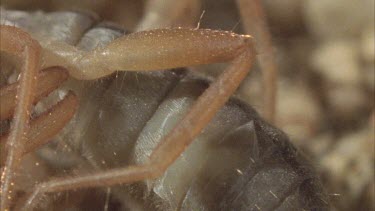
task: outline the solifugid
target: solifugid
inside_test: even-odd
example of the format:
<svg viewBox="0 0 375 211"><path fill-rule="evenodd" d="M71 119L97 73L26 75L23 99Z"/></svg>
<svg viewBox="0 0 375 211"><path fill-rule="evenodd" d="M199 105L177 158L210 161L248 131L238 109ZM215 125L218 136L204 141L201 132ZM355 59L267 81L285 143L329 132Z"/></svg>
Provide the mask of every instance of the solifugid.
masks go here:
<svg viewBox="0 0 375 211"><path fill-rule="evenodd" d="M325 209L327 205L318 180L305 161L290 144L284 134L266 123L247 104L231 97L251 68L257 54L254 47L255 40L250 35L239 35L231 32L200 29L177 28L142 31L124 35L124 31L109 24L99 23L89 16L73 12L32 13L2 10L0 36L2 81L1 94L1 163L1 210L31 210L35 209L52 210L209 210L300 210ZM228 61L228 66L215 81L211 83L190 73L182 67ZM274 91L265 93L266 101L273 102ZM265 74L267 82L272 82L274 74ZM267 111L268 119L272 119L272 104Z"/></svg>

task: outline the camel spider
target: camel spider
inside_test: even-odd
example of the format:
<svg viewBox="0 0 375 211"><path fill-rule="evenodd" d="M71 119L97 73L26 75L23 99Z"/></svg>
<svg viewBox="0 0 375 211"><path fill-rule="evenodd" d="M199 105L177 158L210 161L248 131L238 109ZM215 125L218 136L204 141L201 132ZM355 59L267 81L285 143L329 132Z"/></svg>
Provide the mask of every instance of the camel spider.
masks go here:
<svg viewBox="0 0 375 211"><path fill-rule="evenodd" d="M233 93L247 74L256 55L252 39L250 35L240 35L229 32L204 29L188 29L184 28L168 29L159 29L137 32L117 39L104 48L99 48L87 53L79 50L72 46L57 42L49 41L41 43L42 47L26 33L16 27L6 26L0 26L1 50L17 56L23 60L22 67L22 72L19 83L13 86L13 91L11 95L4 95L5 102L12 102L16 99L17 105L12 104L8 105L8 110L1 114L3 119L11 117L13 107L15 107L12 125L9 135L1 139L7 139L2 155L6 155L1 181L1 210L7 210L10 204L13 175L23 154L28 152L43 144L60 129L71 117L77 102L73 94L69 94L62 102L54 107L48 115L41 115L41 121L37 119L29 124L29 118L32 104L39 99L35 89L37 77L40 77L41 85L45 84L42 75L38 75L38 70L52 66L58 66L66 68L70 76L80 80L94 80L111 74L116 70L139 71L148 71L221 62L231 62L231 64L209 88L201 95L185 117L178 123L172 131L155 149L147 163L132 166L122 169L115 169L72 178L62 178L39 184L27 200L24 209L35 207L41 194L79 188L105 186L134 182L159 177L172 164L208 123ZM273 87L274 75L270 70L265 76L268 82L265 95L268 100L268 116L272 120L273 112L274 96ZM33 131L39 131L41 126L51 125L50 134L38 134L33 137ZM237 1L244 6L242 10L245 14L250 7L246 5L246 1ZM35 144L27 144L35 137ZM270 50L261 43L259 49L265 48ZM17 94L13 93L17 86Z"/></svg>
<svg viewBox="0 0 375 211"><path fill-rule="evenodd" d="M79 188L97 186L107 186L122 183L126 183L155 178L161 175L168 167L195 138L236 89L250 69L255 53L249 36L217 31L196 29L184 29L157 30L136 33L117 39L105 48L96 50L86 55L82 55L70 46L57 46L53 43L47 44L52 48L46 49L45 60L56 65L66 67L69 71L70 75L79 79L96 79L110 74L116 69L136 70L143 70L164 69L190 65L194 65L233 60L232 64L202 95L184 118L155 150L150 158L150 162L142 165L132 166L122 169L116 169L89 175L73 178L56 180L38 185L26 205L32 207L39 194L44 193L67 190L73 188ZM20 82L20 92L19 96L31 96L31 94L23 94L23 84L28 87L27 91L32 91L30 85L37 69L36 65L32 66L28 63L38 63L39 59L35 52L28 52L28 49L34 50L36 47L29 43L14 47L17 41L13 39L17 34L21 34L20 30L13 27L1 26L2 49L20 54L25 50L25 73L32 71L31 75L24 74ZM8 143L12 143L13 139L16 145L20 140L25 141L26 125L14 122L19 128L12 130ZM22 108L22 117L17 107L15 113L15 119L26 123L29 108ZM8 157L13 153L20 157L19 147L9 144ZM14 164L8 158L3 175L6 175L8 169L12 168ZM27 99L23 102L21 97L17 105L31 105L31 99ZM6 201L7 186L3 186L3 206ZM122 55L127 55L127 60L122 59ZM78 59L70 58L73 54ZM73 61L76 63L68 63L64 61ZM158 39L158 44L152 41ZM50 63L43 64L48 67ZM148 58L145 62L145 54ZM111 69L107 68L111 63ZM7 184L6 180L2 183Z"/></svg>

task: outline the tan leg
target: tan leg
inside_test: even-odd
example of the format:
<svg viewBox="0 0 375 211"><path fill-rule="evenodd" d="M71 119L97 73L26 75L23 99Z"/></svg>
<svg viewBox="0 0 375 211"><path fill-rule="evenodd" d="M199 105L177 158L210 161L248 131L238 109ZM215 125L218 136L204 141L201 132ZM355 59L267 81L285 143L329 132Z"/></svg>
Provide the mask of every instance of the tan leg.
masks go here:
<svg viewBox="0 0 375 211"><path fill-rule="evenodd" d="M38 77L38 83L36 89L36 91L33 102L34 104L44 97L46 96L62 84L68 77L68 73L65 69L58 67L52 67L41 71ZM17 87L19 86L19 82L11 84L0 89L0 120L8 119L12 117L16 106Z"/></svg>
<svg viewBox="0 0 375 211"><path fill-rule="evenodd" d="M4 169L1 173L1 185L0 189L1 193L1 197L0 210L7 210L9 206L9 202L12 197L12 183L15 171L21 157L24 143L26 142L31 108L34 95L35 83L36 85L37 72L39 68L39 60L40 48L39 44L35 41L26 33L14 27L8 26L0 26L0 50L13 54L22 58L23 62L20 81L17 90L17 95L16 99L17 103L15 110L10 133L7 141L8 155L5 164Z"/></svg>
<svg viewBox="0 0 375 211"><path fill-rule="evenodd" d="M264 115L267 120L273 123L275 119L275 112L277 80L277 66L272 46L271 36L267 26L266 19L260 0L237 0L237 4L241 15L244 27L246 33L253 35L256 41L257 50L258 54L258 58L259 64L263 72L263 82L264 98L263 102L264 108Z"/></svg>
<svg viewBox="0 0 375 211"><path fill-rule="evenodd" d="M72 77L82 80L91 80L100 78L111 74L118 70L131 71L147 71L168 69L172 68L231 61L236 57L243 52L244 42L251 37L247 35L240 35L229 32L205 29L196 29L176 28L174 29L160 29L138 32L118 38L105 47L96 49L90 52L84 52L64 43L54 42L40 43L43 47L44 66L62 66L66 68Z"/></svg>
<svg viewBox="0 0 375 211"><path fill-rule="evenodd" d="M249 71L255 56L251 40L248 36L241 36L228 33L218 32L208 33L209 30L186 30L191 36L187 36L195 46L184 46L176 42L172 42L168 47L171 49L182 49L178 56L174 55L164 56L163 61L150 59L151 65L154 65L154 69L169 66L196 64L215 61L225 61L229 58L234 57L231 64L219 77L198 99L186 115L164 139L159 144L151 155L149 162L141 165L130 166L125 168L115 169L88 175L68 178L55 179L48 182L39 184L26 202L24 209L29 210L35 207L41 194L51 192L55 192L79 188L92 187L100 187L134 182L159 177L179 156L209 122L237 88ZM215 39L212 35L221 35L221 46L209 45L203 43L211 38ZM228 39L236 39L234 43L241 45L232 45L227 43ZM155 52L149 52L149 55L158 55L160 49L156 49ZM164 41L171 41L168 35ZM146 66L149 67L149 63L143 62ZM163 33L174 32L164 30ZM191 54L191 50L199 55ZM177 60L169 59L175 56ZM161 44L167 46L168 42ZM136 63L133 67L138 67ZM206 46L212 46L207 49ZM171 62L165 63L166 60ZM156 36L160 35L156 32Z"/></svg>
<svg viewBox="0 0 375 211"><path fill-rule="evenodd" d="M27 153L31 152L37 149L43 145L47 143L68 123L75 113L77 109L78 105L78 100L75 94L71 90L62 100L48 110L37 117L30 122L30 128L28 134L28 141L24 145L23 149L22 156ZM1 148L0 161L1 165L3 160L7 153L7 147ZM0 144L8 139L8 135L0 136Z"/></svg>
<svg viewBox="0 0 375 211"><path fill-rule="evenodd" d="M0 163L2 175L1 182L2 182L0 191L1 195L1 210L8 210L12 196L12 187L13 177L17 169L17 165L23 155L37 148L41 145L46 143L61 130L74 114L77 107L77 97L71 92L61 101L46 112L33 119L29 125L30 111L30 103L35 103L47 95L55 89L68 78L68 73L64 68L58 67L53 67L45 69L40 74L36 74L39 61L38 55L40 46L25 33L18 29L13 27L1 26L1 35L6 37L1 37L1 50L14 54L26 60L24 64L20 81L7 86L0 89L0 120L9 119L14 115L14 119L9 134L0 137L0 155ZM34 89L36 82L36 75L39 75L39 84ZM21 106L23 114L19 115ZM26 86L25 81L29 80ZM16 130L18 134L14 135Z"/></svg>

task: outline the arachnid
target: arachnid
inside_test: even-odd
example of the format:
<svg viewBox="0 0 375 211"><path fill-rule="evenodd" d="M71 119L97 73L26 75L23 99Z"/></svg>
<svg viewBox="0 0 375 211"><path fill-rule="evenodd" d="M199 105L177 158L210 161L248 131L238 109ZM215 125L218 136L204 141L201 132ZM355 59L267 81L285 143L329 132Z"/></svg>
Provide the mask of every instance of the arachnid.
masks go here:
<svg viewBox="0 0 375 211"><path fill-rule="evenodd" d="M201 29L158 29L130 34L119 38L122 32L107 26L91 24L80 33L82 37L71 44L62 38L35 41L25 32L13 26L1 26L1 50L23 58L21 77L19 81L13 120L4 150L6 157L2 175L1 210L11 207L29 209L53 202L46 194L81 188L96 187L107 187L107 195L113 195L113 201L120 201L123 209L141 206L145 209L149 208L191 210L242 210L263 208L287 210L296 207L309 209L326 207L318 182L310 168L306 166L284 135L264 122L255 112L245 104L233 99L226 103L248 72L256 55L251 37L247 35L238 35L230 32ZM72 177L55 179L39 183L25 195L17 198L17 205L11 204L14 175L23 154L41 145L61 128L60 116L53 117L51 123L41 120L41 125L51 126L54 130L51 135L31 140L30 135L33 130L43 135L45 130L52 131L31 122L29 127L28 121L32 103L38 101L35 85L37 75L41 84L45 83L39 69L51 66L64 67L72 77L81 80L91 80L111 75L116 70L136 71L168 69L215 62L230 62L230 66L209 87L206 80L197 79L184 70L146 72L119 74L87 87L93 89L77 95L87 99L85 111L89 114L84 124L74 123L63 136L82 157L79 165L94 169ZM76 100L72 97L71 103L62 107L62 116L70 119L66 108L75 106ZM138 185L109 189L115 185L138 182L144 180L149 181ZM2 98L9 102L16 95L13 90L12 98ZM28 141L37 142L28 148ZM104 201L108 206L112 206L109 199ZM99 99L98 105L91 105ZM71 83L80 83L72 79ZM15 105L9 105L11 111ZM71 168L76 164L67 164ZM55 108L49 113L59 110Z"/></svg>

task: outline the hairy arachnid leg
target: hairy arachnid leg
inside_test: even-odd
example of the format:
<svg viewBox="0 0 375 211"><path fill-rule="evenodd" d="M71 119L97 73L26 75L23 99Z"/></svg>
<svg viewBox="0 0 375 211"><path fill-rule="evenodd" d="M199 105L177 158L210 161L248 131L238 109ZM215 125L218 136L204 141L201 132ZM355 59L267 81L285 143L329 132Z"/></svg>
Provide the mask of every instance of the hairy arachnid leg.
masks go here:
<svg viewBox="0 0 375 211"><path fill-rule="evenodd" d="M43 113L37 117L31 120L30 124L30 128L28 134L28 141L24 145L23 149L22 156L37 149L51 140L69 121L73 116L78 106L78 101L76 96L71 90L64 98L51 108ZM1 165L8 151L6 146L1 148L0 161ZM9 135L5 135L0 138L0 144L6 141Z"/></svg>
<svg viewBox="0 0 375 211"><path fill-rule="evenodd" d="M106 186L134 182L159 177L171 165L209 122L237 88L249 71L255 56L254 49L249 36L220 31L185 29L171 29L169 30L157 30L135 33L118 39L102 49L97 49L83 56L82 63L65 63L65 66L69 66L73 76L83 79L97 78L111 73L116 69L139 70L150 70L179 67L183 66L232 61L232 63L219 77L198 99L190 110L171 132L155 149L148 163L110 170L93 174L52 180L48 182L39 184L26 202L24 209L30 209L35 207L41 194L80 188ZM87 64L91 67L98 66L98 70L89 72ZM102 69L105 64L111 64L111 68ZM61 59L57 59L54 61L68 61ZM158 43L154 41L157 37ZM62 52L61 56L66 55Z"/></svg>
<svg viewBox="0 0 375 211"><path fill-rule="evenodd" d="M60 67L51 67L41 71L38 77L38 81L33 102L34 104L44 97L46 96L62 84L68 77L68 72L64 69ZM19 85L19 81L14 83L6 86L0 89L0 120L8 119L12 117L16 104L17 88Z"/></svg>
<svg viewBox="0 0 375 211"><path fill-rule="evenodd" d="M17 90L16 105L10 133L7 141L8 155L2 172L1 173L1 185L0 190L1 197L0 210L8 210L9 202L12 197L12 183L17 164L19 163L22 153L24 144L27 139L27 134L29 126L29 121L32 103L34 96L34 92L39 67L40 45L26 33L16 27L6 26L0 26L0 50L17 56L21 58L23 63L19 83Z"/></svg>
<svg viewBox="0 0 375 211"><path fill-rule="evenodd" d="M27 141L23 144L20 160L26 154L34 150L47 143L66 125L76 112L78 105L78 100L74 93L70 91L63 99L46 111L31 120L29 125L30 125L27 135ZM46 96L54 90L68 78L68 74L66 70L60 67L52 67L41 71L39 75L39 81L35 95L34 104L42 98ZM0 98L2 109L0 113L0 118L1 120L10 118L16 106L16 102L15 101L17 93L17 87L19 86L19 82L13 83L0 89ZM6 145L6 139L8 141L9 133L0 137L0 166L2 166L8 157L9 145ZM8 200L8 207L12 205ZM0 172L4 171L3 167L1 167Z"/></svg>
<svg viewBox="0 0 375 211"><path fill-rule="evenodd" d="M277 67L271 39L271 35L268 29L266 21L266 17L263 10L260 0L237 0L236 2L241 15L244 28L246 33L253 35L256 41L257 50L258 54L257 56L259 63L261 69L264 75L263 78L263 82L264 98L263 103L264 109L263 109L265 118L273 124L275 120L275 113L277 81Z"/></svg>
<svg viewBox="0 0 375 211"><path fill-rule="evenodd" d="M68 73L64 68L58 67L51 67L44 70L38 74L37 70L39 62L39 44L30 38L28 34L14 27L1 26L1 50L14 54L24 59L23 67L19 81L1 88L0 91L0 120L10 119L13 115L13 121L9 133L0 137L0 163L2 167L0 170L1 174L1 187L0 191L1 197L1 210L7 210L11 206L12 196L12 186L14 174L16 173L18 164L24 154L34 150L47 142L60 131L73 116L76 110L78 103L76 96L71 92L66 95L64 99L47 111L35 118L29 123L31 110L31 106L50 93L65 81L68 77ZM36 84L36 79L37 75L40 83Z"/></svg>
<svg viewBox="0 0 375 211"><path fill-rule="evenodd" d="M266 21L266 17L263 10L262 3L258 0L237 0L236 2L246 34L253 34L258 53L257 57L263 74L262 86L264 95L263 96L263 112L265 117L269 122L274 123L275 119L275 112L277 80L277 66L274 53L272 46L271 36ZM189 9L193 11L197 11L200 5L196 0L182 0L177 2L169 0L149 0L147 4L145 16L138 27L137 31L154 29L155 28L170 27L174 21L181 21L181 17L184 12L184 9ZM195 14L194 22L195 24L199 21L197 19L199 15ZM170 14L171 8L173 8L173 15Z"/></svg>

